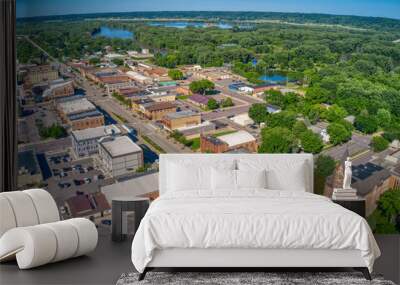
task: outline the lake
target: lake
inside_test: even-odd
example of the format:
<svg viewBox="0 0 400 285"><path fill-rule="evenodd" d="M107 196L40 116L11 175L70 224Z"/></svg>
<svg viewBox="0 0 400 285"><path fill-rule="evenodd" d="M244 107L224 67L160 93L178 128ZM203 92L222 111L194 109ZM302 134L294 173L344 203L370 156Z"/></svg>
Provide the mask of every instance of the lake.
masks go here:
<svg viewBox="0 0 400 285"><path fill-rule="evenodd" d="M268 73L268 74L260 76L259 79L259 80L263 81L267 83L271 83L278 84L287 83L285 82L289 79L288 78L286 75L279 73Z"/></svg>
<svg viewBox="0 0 400 285"><path fill-rule="evenodd" d="M122 29L115 28L111 28L104 26L103 26L98 30L93 33L92 34L93 37L105 37L109 38L128 39L132 39L134 35L134 33L130 31Z"/></svg>
<svg viewBox="0 0 400 285"><path fill-rule="evenodd" d="M152 22L148 23L149 26L153 26L158 27L156 26L163 27L179 28L181 29L189 27L201 28L210 27L217 27L223 29L231 29L233 25L226 23L222 22L216 23L196 22L184 21L175 21L177 22L171 21L166 21L164 22Z"/></svg>

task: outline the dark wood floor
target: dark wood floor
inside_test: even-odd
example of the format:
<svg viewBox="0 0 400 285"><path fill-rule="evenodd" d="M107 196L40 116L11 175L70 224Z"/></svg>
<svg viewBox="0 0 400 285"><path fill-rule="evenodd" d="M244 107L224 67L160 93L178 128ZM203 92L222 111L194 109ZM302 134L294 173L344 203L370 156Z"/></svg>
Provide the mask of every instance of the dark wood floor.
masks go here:
<svg viewBox="0 0 400 285"><path fill-rule="evenodd" d="M98 247L95 251L87 256L80 257L28 270L19 270L15 262L11 262L0 265L0 285L13 285L28 284L32 285L57 284L115 284L121 274L127 272L133 272L134 268L131 262L130 255L131 240L119 243L111 242L109 233L100 234ZM377 236L376 238L382 252L383 256L376 261L375 268L375 272L384 275L385 279L391 280L400 285L400 249L399 244L400 236L393 238L393 236ZM328 271L335 271L334 268ZM305 271L314 271L311 269ZM336 271L343 271L339 269Z"/></svg>

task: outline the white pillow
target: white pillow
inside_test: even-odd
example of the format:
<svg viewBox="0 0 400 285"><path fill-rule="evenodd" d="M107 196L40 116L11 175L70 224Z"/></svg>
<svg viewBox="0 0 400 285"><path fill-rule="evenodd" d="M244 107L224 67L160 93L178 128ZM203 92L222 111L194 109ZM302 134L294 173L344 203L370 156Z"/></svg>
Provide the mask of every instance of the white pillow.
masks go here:
<svg viewBox="0 0 400 285"><path fill-rule="evenodd" d="M228 161L217 161L210 165L202 165L191 163L186 160L181 162L172 162L168 163L168 167L167 171L168 175L167 180L167 191L179 191L202 190L212 190L211 175L212 175L211 170L212 168L229 170L235 169L236 162L232 160Z"/></svg>
<svg viewBox="0 0 400 285"><path fill-rule="evenodd" d="M212 190L216 191L221 190L227 190L229 191L236 190L236 170L224 169L218 169L213 167L211 171L212 183Z"/></svg>
<svg viewBox="0 0 400 285"><path fill-rule="evenodd" d="M267 188L273 190L301 191L305 192L308 187L308 177L306 161L302 160L282 159L276 159L272 161L265 160L259 159L242 159L238 161L238 170L255 170L266 169L267 179Z"/></svg>
<svg viewBox="0 0 400 285"><path fill-rule="evenodd" d="M264 168L263 170L236 170L237 182L237 187L238 189L245 188L254 188L258 189L263 188L267 188L267 172Z"/></svg>

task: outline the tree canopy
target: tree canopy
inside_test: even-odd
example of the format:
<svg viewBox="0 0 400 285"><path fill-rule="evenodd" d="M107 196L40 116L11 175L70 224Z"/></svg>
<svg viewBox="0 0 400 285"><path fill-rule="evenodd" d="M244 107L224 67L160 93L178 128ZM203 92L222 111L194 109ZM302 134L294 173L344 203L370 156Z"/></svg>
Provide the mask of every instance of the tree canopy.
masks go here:
<svg viewBox="0 0 400 285"><path fill-rule="evenodd" d="M293 135L289 129L280 127L273 128L266 128L262 129L262 143L258 149L259 153L288 153L292 152L292 150L295 144L295 140Z"/></svg>
<svg viewBox="0 0 400 285"><path fill-rule="evenodd" d="M212 90L215 88L215 84L212 81L204 79L203 80L195 81L191 82L189 86L191 92L196 93L200 93L204 95L206 95L207 92Z"/></svg>

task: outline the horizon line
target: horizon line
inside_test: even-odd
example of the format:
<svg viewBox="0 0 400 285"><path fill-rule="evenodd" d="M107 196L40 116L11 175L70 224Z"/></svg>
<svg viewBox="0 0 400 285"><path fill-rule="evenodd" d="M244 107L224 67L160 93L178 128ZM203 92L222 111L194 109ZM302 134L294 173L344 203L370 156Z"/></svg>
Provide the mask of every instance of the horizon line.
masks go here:
<svg viewBox="0 0 400 285"><path fill-rule="evenodd" d="M163 11L157 10L148 10L144 11L133 11L123 12L119 11L109 12L94 12L82 13L60 14L54 14L33 16L25 17L21 17L17 16L16 19L29 19L51 17L55 17L78 16L99 14L109 14L113 13L117 14L140 13L154 13L177 12L213 12L232 13L236 12L251 13L261 13L284 14L293 14L316 15L332 16L347 17L371 18L380 19L387 19L391 20L400 21L400 16L399 18L395 18L379 16L368 16L349 14L334 14L328 13L306 12L296 12L270 11L264 10L266 11L242 10L161 10Z"/></svg>

